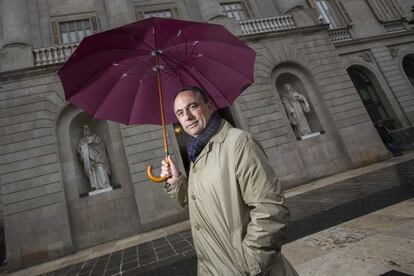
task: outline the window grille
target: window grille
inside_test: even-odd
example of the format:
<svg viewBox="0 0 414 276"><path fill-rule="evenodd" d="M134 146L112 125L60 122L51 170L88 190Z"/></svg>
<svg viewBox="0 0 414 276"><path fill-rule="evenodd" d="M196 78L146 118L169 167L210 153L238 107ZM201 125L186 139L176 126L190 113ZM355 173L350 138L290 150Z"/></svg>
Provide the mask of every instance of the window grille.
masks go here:
<svg viewBox="0 0 414 276"><path fill-rule="evenodd" d="M167 18L174 18L174 15L171 9L166 9L164 10L150 11L142 13L144 14L144 18L156 17Z"/></svg>
<svg viewBox="0 0 414 276"><path fill-rule="evenodd" d="M223 3L221 4L224 13L227 17L236 19L237 20L242 20L249 19L250 17L243 2L229 2L227 3Z"/></svg>
<svg viewBox="0 0 414 276"><path fill-rule="evenodd" d="M52 38L53 44L63 44L80 42L83 38L99 31L97 19L94 15L92 17L84 19L75 20L67 21L51 21L51 26Z"/></svg>
<svg viewBox="0 0 414 276"><path fill-rule="evenodd" d="M164 7L160 9L154 9L154 6L150 9L146 8L144 8L137 10L137 15L139 19L144 19L152 17L169 18L180 18L180 14L178 8L176 7Z"/></svg>

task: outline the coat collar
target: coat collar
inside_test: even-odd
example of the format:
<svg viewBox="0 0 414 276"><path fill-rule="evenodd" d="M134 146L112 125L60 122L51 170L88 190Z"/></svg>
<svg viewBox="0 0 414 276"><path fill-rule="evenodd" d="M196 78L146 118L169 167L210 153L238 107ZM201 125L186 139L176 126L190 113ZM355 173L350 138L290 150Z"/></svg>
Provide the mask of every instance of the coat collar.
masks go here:
<svg viewBox="0 0 414 276"><path fill-rule="evenodd" d="M216 142L222 143L227 135L230 129L231 128L232 128L231 124L226 121L227 120L222 119L221 122L221 124L219 130L216 134L212 136L208 143L208 144Z"/></svg>
<svg viewBox="0 0 414 276"><path fill-rule="evenodd" d="M213 143L222 143L225 139L229 131L232 127L232 125L225 120L223 119L222 118L221 123L219 130L216 134L212 136L207 144L200 153L195 161L192 165L193 166L205 155L210 151Z"/></svg>

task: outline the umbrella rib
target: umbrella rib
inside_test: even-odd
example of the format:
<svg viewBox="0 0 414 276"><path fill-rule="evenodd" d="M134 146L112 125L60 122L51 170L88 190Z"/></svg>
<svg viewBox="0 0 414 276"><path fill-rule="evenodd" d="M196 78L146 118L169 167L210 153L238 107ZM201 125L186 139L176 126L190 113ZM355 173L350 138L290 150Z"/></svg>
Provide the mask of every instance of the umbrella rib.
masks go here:
<svg viewBox="0 0 414 276"><path fill-rule="evenodd" d="M183 70L189 74L193 79L194 80L198 83L198 85L206 90L203 85L199 82L197 78L196 78L184 67L183 66ZM180 75L176 70L171 67L169 68L174 71L175 75L179 77L181 84L184 85L184 83ZM211 96L211 99L214 103L217 107L217 105L214 99ZM178 63L170 59L170 61L176 64ZM164 61L168 64L169 62L166 60ZM214 83L213 86L215 86ZM226 100L228 100L227 97Z"/></svg>
<svg viewBox="0 0 414 276"><path fill-rule="evenodd" d="M238 73L239 73L239 75L243 76L243 77L248 79L251 80L251 78L243 74L243 73L236 69L232 67L231 66L224 63L221 63L219 60L207 55L202 54L203 56L204 57L205 57L220 64L225 66ZM173 57L168 57L168 58L173 59L177 59ZM166 57L168 56L165 55L161 55ZM187 63L184 64L188 65ZM196 57L198 56L193 56ZM178 64L180 63L175 63Z"/></svg>
<svg viewBox="0 0 414 276"><path fill-rule="evenodd" d="M198 40L196 41L202 42L212 42L226 45L227 46L232 46L238 48L244 49L245 50L249 50L249 48L243 47L245 45L240 45L230 44L225 42L210 40ZM185 45L192 42L190 41L184 41L184 43L176 44L175 46L176 46ZM164 50L168 50L174 47L174 46L170 46L163 49ZM195 41L197 40L193 40Z"/></svg>
<svg viewBox="0 0 414 276"><path fill-rule="evenodd" d="M131 112L128 114L130 114L128 120L128 124L132 123L131 122L132 115L132 111L134 108L136 103L136 99L138 95L138 90L140 89L141 83L139 83L137 88L136 91L133 104L131 108ZM143 75L142 79L145 79L145 76L151 72L153 71L145 70L145 74Z"/></svg>
<svg viewBox="0 0 414 276"><path fill-rule="evenodd" d="M112 86L110 90L112 92L107 93L100 104L95 113L94 118L96 114L100 111L101 107L102 107L109 96L110 95L113 93L113 88L119 83L120 79L119 80L115 82ZM148 71L149 70L144 71L147 73ZM140 85L139 83L138 88ZM145 77L145 74L144 75Z"/></svg>
<svg viewBox="0 0 414 276"><path fill-rule="evenodd" d="M149 50L153 50L153 46L152 48L149 44L145 43L142 39L139 39L132 35L122 31L118 30L112 30L108 32L111 33L120 33L126 35L126 36L134 38L135 41L137 41L137 43L141 43L146 46Z"/></svg>
<svg viewBox="0 0 414 276"><path fill-rule="evenodd" d="M218 90L216 91L220 91L220 89L209 79L196 68L195 67L191 67L193 68L206 80L213 86ZM191 75L194 80L196 80L196 82L200 84L197 79L189 70L184 67L182 68L190 75ZM226 99L228 104L230 105L230 101L231 102L227 97L226 95L220 92L225 99ZM190 67L191 66L184 62L183 63L183 64Z"/></svg>
<svg viewBox="0 0 414 276"><path fill-rule="evenodd" d="M131 49L127 48L119 48L115 49L110 49L97 52L92 54L93 55L88 55L88 56L82 59L76 61L70 64L70 66L72 66L80 62L84 62L84 61L97 55L98 54L99 54L112 51L131 51ZM120 61L118 60L114 62L117 63ZM143 55L138 55L141 56L145 56ZM100 71L102 71L101 69Z"/></svg>

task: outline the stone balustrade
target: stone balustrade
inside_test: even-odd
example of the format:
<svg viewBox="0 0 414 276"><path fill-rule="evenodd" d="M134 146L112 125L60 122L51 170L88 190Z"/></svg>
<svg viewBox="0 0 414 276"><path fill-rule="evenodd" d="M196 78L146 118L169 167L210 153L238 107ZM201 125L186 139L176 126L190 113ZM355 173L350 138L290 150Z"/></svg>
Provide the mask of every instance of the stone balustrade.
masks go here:
<svg viewBox="0 0 414 276"><path fill-rule="evenodd" d="M73 43L71 44L66 44L40 48L34 49L33 50L35 65L36 66L50 65L62 63L66 61L74 51L79 44L80 43Z"/></svg>
<svg viewBox="0 0 414 276"><path fill-rule="evenodd" d="M402 21L400 20L396 21L384 22L383 24L385 29L387 33L395 32L399 32L406 31L406 29Z"/></svg>
<svg viewBox="0 0 414 276"><path fill-rule="evenodd" d="M251 19L239 21L242 30L242 34L255 34L276 31L289 29L297 27L296 26L292 15L281 16L264 18Z"/></svg>
<svg viewBox="0 0 414 276"><path fill-rule="evenodd" d="M352 40L352 37L349 31L349 27L343 27L345 28L340 28L330 29L328 32L332 42L335 43L341 42L348 41Z"/></svg>

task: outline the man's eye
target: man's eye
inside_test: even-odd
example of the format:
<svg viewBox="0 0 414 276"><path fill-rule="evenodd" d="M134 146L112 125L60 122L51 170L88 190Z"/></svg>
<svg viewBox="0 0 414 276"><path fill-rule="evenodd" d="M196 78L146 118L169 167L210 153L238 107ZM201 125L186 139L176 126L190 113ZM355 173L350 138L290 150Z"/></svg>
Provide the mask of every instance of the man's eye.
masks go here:
<svg viewBox="0 0 414 276"><path fill-rule="evenodd" d="M189 108L189 110L193 110L197 108L198 106L194 104L195 105L190 105Z"/></svg>

